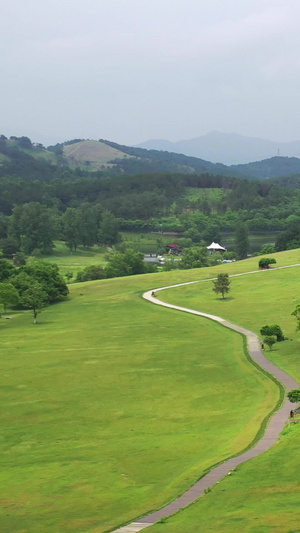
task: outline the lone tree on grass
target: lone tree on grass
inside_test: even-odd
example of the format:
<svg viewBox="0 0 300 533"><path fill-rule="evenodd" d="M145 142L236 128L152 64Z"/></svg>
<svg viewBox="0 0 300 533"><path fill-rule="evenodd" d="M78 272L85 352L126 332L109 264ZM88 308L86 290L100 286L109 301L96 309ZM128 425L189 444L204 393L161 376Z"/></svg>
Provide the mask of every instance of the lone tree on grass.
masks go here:
<svg viewBox="0 0 300 533"><path fill-rule="evenodd" d="M264 343L269 346L269 349L272 350L272 346L276 343L276 341L275 337L271 336L266 336L263 340Z"/></svg>
<svg viewBox="0 0 300 533"><path fill-rule="evenodd" d="M21 303L23 306L32 310L34 319L34 324L38 323L37 322L37 315L41 312L41 308L45 307L48 304L49 300L47 293L43 289L42 285L35 281L30 288L23 292L21 299Z"/></svg>
<svg viewBox="0 0 300 533"><path fill-rule="evenodd" d="M284 341L284 338L285 340L281 327L277 324L273 324L275 325L267 325L261 328L260 331L261 335L264 336L274 336L276 337L276 341L279 342Z"/></svg>
<svg viewBox="0 0 300 533"><path fill-rule="evenodd" d="M213 286L213 291L217 293L221 293L224 300L226 294L229 292L230 288L230 284L229 275L227 274L218 274L217 279L213 281L214 287Z"/></svg>

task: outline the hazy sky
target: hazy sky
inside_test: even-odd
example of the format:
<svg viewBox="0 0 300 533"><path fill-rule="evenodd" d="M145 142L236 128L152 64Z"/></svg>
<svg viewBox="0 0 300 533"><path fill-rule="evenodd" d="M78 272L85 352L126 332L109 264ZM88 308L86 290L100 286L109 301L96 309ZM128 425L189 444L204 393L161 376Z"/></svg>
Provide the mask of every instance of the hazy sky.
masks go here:
<svg viewBox="0 0 300 533"><path fill-rule="evenodd" d="M2 3L0 22L1 54L0 58L1 86L0 110L1 122L0 133L7 135L28 135L33 141L48 144L75 138L107 139L126 144L135 144L153 138L163 138L174 141L196 137L215 130L284 141L300 139L300 2L295 0L44 0L11 0Z"/></svg>

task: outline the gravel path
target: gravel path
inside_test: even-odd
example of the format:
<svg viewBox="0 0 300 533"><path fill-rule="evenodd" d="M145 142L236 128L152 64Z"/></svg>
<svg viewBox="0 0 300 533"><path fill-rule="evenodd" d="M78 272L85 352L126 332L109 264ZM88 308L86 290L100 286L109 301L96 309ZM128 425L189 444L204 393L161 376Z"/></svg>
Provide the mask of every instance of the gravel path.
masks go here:
<svg viewBox="0 0 300 533"><path fill-rule="evenodd" d="M252 448L238 456L230 459L218 466L214 468L181 496L168 505L128 525L116 530L116 533L135 533L152 525L162 518L170 516L202 496L206 489L212 486L226 475L237 466L252 458L257 456L271 448L279 438L281 432L284 428L288 419L290 410L295 406L286 399L282 406L273 416L269 423L264 435L256 445ZM276 366L264 356L260 348L260 342L256 334L251 331L236 325L218 316L209 314L183 307L178 306L163 302L156 297L152 295L153 291L148 291L142 296L147 300L155 304L179 311L188 313L211 319L233 330L243 334L247 340L248 350L251 357L257 364L271 374L284 385L287 390L299 388L300 384L287 374ZM166 287L162 287L154 290L155 294L160 291L176 287L197 283L211 281L217 278L211 278L209 279L184 283ZM236 274L229 277L235 277L243 275L260 273L265 271L254 271L240 274ZM298 264L285 267L280 267L276 269L289 268L300 265Z"/></svg>

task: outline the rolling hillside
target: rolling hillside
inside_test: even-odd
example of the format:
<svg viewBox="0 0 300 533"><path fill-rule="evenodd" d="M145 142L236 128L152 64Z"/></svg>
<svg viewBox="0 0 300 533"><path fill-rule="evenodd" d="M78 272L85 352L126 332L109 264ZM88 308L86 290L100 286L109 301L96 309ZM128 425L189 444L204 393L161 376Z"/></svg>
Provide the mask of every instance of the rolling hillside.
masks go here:
<svg viewBox="0 0 300 533"><path fill-rule="evenodd" d="M125 158L134 158L136 157L127 154L102 142L92 140L88 140L72 144L69 144L63 147L63 154L64 156L71 166L80 167L84 166L84 168L92 170L98 170L104 167L111 166L111 160L121 160Z"/></svg>

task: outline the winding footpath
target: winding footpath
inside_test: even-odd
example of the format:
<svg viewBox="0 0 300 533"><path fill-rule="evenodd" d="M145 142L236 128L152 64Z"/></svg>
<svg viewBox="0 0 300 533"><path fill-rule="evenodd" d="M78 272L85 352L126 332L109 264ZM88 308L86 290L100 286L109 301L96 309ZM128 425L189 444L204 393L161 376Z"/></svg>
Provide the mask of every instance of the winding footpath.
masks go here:
<svg viewBox="0 0 300 533"><path fill-rule="evenodd" d="M152 525L159 520L175 513L193 502L204 494L205 490L212 486L239 465L257 456L270 449L277 441L288 420L290 411L295 406L286 399L279 409L272 417L264 434L260 441L252 448L238 456L228 460L213 469L205 475L181 496L161 509L150 514L128 525L115 530L115 533L135 533L144 529ZM236 325L218 316L205 313L191 309L166 303L153 296L153 292L156 294L163 290L187 285L215 280L217 278L210 278L196 281L183 283L166 287L163 287L144 293L143 297L154 304L214 320L226 327L243 334L247 338L248 351L250 356L258 365L276 378L285 387L287 391L300 387L299 383L292 378L287 374L276 366L264 356L260 348L260 342L257 335L251 331ZM268 272L266 271L253 271L244 273L232 275L231 277ZM300 266L299 264L271 269L275 270Z"/></svg>

